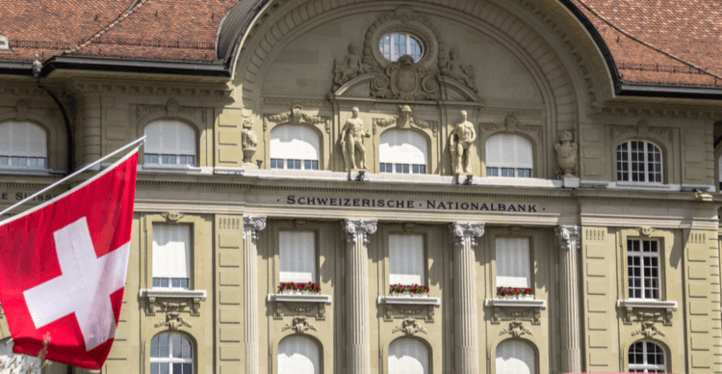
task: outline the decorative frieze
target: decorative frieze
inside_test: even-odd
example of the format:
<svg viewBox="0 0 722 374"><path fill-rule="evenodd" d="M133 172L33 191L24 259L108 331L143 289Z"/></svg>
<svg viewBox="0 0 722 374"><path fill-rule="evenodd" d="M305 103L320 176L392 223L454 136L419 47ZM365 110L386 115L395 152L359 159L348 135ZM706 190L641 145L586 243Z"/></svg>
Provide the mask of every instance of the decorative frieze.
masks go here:
<svg viewBox="0 0 722 374"><path fill-rule="evenodd" d="M288 112L277 114L269 114L265 115L265 119L263 125L263 132L267 131L269 123L295 125L309 125L313 126L323 124L326 132L330 134L331 126L330 121L328 117L313 116L303 112L303 107L299 104L295 103Z"/></svg>

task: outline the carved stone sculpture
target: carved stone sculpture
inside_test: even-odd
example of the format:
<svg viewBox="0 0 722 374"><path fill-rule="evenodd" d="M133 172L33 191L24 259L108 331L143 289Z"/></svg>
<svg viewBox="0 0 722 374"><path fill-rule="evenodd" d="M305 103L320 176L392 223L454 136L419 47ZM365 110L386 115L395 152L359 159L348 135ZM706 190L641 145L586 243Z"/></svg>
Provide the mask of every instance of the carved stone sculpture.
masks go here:
<svg viewBox="0 0 722 374"><path fill-rule="evenodd" d="M352 117L347 120L342 130L341 137L341 146L345 161L346 171L350 171L360 169L366 169L366 165L365 161L366 153L364 142L364 137L371 137L371 133L364 131L363 122L359 117L359 109L355 106L352 110Z"/></svg>
<svg viewBox="0 0 722 374"><path fill-rule="evenodd" d="M471 147L477 136L473 124L467 120L467 111L461 111L461 122L455 126L449 136L450 151L452 156L452 161L454 173L457 176L464 173L471 173L471 159L470 155Z"/></svg>
<svg viewBox="0 0 722 374"><path fill-rule="evenodd" d="M416 63L412 57L408 55L404 55L395 62L388 65L384 70L377 72L371 83L371 93L373 97L382 98L392 98L404 100L434 100L440 98L440 87L436 79L436 74L432 74L423 66Z"/></svg>
<svg viewBox="0 0 722 374"><path fill-rule="evenodd" d="M478 92L475 82L476 77L474 67L471 65L464 66L459 60L459 52L457 48L451 48L449 55L449 60L447 61L440 60L440 68L442 74L451 77L464 83L475 92Z"/></svg>
<svg viewBox="0 0 722 374"><path fill-rule="evenodd" d="M257 136L253 130L253 121L250 117L243 120L242 139L242 146L244 158L244 165L249 165L253 166L252 158L255 154L257 145L258 145L258 140Z"/></svg>
<svg viewBox="0 0 722 374"><path fill-rule="evenodd" d="M348 53L342 62L334 61L334 82L335 88L339 87L349 80L365 72L364 66L361 61L361 58L358 54L358 47L352 42L348 47Z"/></svg>
<svg viewBox="0 0 722 374"><path fill-rule="evenodd" d="M571 132L567 131L563 131L560 136L561 143L556 144L555 148L558 164L564 173L564 177L571 178L575 177L573 173L577 162L577 153L578 145L572 142L573 137Z"/></svg>

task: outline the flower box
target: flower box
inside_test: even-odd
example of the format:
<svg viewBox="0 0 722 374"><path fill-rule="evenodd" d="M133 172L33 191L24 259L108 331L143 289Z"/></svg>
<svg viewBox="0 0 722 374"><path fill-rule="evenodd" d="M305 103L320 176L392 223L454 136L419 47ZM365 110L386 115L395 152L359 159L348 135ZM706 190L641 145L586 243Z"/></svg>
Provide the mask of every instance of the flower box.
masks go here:
<svg viewBox="0 0 722 374"><path fill-rule="evenodd" d="M279 294L290 295L313 295L320 294L321 289L319 285L311 282L305 283L284 282L280 284L277 288Z"/></svg>
<svg viewBox="0 0 722 374"><path fill-rule="evenodd" d="M534 300L534 290L530 288L501 287L497 287L497 299L509 300L513 299L526 300Z"/></svg>
<svg viewBox="0 0 722 374"><path fill-rule="evenodd" d="M395 284L390 286L390 296L395 297L429 297L429 288L425 286L416 284L410 285Z"/></svg>

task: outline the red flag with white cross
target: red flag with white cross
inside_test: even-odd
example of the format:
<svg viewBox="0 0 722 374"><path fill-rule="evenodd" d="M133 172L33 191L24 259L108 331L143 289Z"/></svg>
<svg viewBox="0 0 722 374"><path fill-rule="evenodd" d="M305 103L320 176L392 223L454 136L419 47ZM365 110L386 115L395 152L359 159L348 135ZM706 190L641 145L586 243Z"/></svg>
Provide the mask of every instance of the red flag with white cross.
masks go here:
<svg viewBox="0 0 722 374"><path fill-rule="evenodd" d="M44 358L54 361L90 369L99 369L106 360L112 345L119 319L127 270L136 182L137 153L137 149L96 176L58 198L0 223L0 298L16 353L37 356L43 347L44 336L50 335Z"/></svg>

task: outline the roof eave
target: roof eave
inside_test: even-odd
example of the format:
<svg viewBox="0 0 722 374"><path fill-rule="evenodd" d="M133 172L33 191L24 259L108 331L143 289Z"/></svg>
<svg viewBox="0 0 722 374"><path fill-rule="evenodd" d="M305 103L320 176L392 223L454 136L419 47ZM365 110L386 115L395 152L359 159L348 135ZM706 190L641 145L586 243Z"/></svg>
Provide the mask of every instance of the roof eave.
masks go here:
<svg viewBox="0 0 722 374"><path fill-rule="evenodd" d="M623 83L617 95L628 97L633 96L646 97L690 99L722 100L722 87L705 87L679 86L659 84Z"/></svg>

